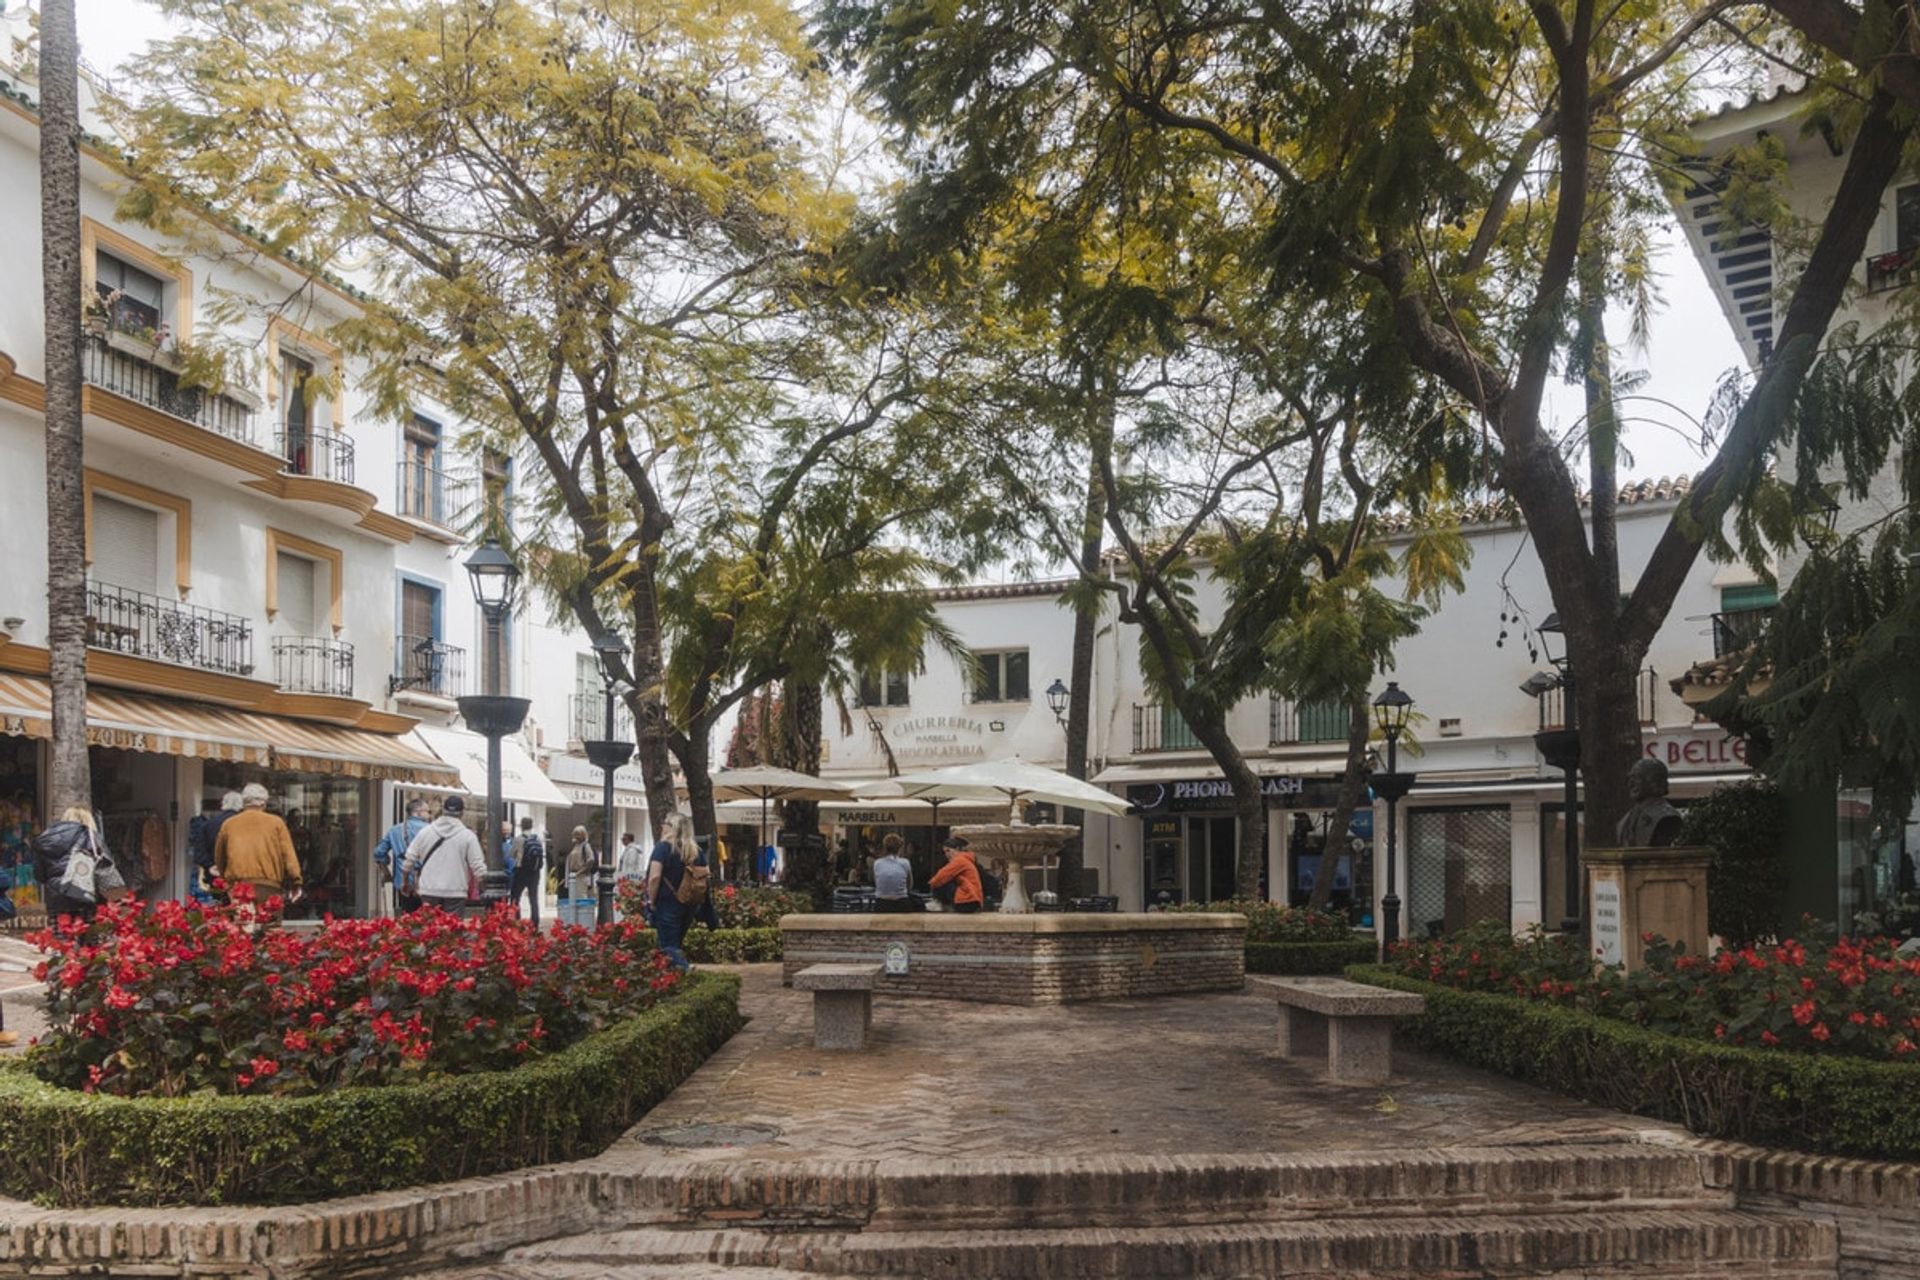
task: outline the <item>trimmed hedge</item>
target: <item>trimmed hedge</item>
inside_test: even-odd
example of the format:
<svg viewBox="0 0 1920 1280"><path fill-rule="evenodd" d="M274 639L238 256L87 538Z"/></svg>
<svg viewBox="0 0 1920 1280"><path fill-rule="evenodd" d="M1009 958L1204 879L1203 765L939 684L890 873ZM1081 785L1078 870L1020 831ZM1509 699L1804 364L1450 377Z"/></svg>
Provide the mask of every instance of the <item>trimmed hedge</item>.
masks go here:
<svg viewBox="0 0 1920 1280"><path fill-rule="evenodd" d="M1411 1040L1471 1064L1610 1108L1680 1123L1699 1135L1862 1158L1901 1160L1920 1158L1920 1065L1732 1046L1656 1032L1617 1020L1512 996L1455 989L1401 976L1380 965L1355 965L1346 972L1357 981L1425 996L1427 1013L1403 1025Z"/></svg>
<svg viewBox="0 0 1920 1280"><path fill-rule="evenodd" d="M688 928L683 940L683 949L691 964L728 964L779 961L783 956L781 933L778 927L710 930L698 925ZM657 946L657 933L646 929L638 935L649 945Z"/></svg>
<svg viewBox="0 0 1920 1280"><path fill-rule="evenodd" d="M1260 942L1249 941L1245 947L1245 966L1248 973L1278 975L1333 975L1342 973L1349 965L1372 963L1378 956L1378 945L1371 936L1338 941Z"/></svg>
<svg viewBox="0 0 1920 1280"><path fill-rule="evenodd" d="M482 1175L596 1155L676 1087L743 1024L738 1009L739 980L731 975L697 974L653 1008L553 1055L510 1070L296 1097L218 1096L162 1099L95 1096L46 1084L17 1059L0 1064L0 1192L48 1205L156 1205L302 1202Z"/></svg>

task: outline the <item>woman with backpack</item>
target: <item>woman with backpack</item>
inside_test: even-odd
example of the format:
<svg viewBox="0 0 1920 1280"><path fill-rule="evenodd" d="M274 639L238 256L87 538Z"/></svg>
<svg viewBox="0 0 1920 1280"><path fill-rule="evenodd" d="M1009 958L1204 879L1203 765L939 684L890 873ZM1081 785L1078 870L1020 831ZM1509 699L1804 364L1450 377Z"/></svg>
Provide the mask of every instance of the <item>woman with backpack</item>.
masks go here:
<svg viewBox="0 0 1920 1280"><path fill-rule="evenodd" d="M711 928L718 928L718 920L708 892L711 870L695 836L690 816L678 812L668 819L662 838L654 848L647 875L646 898L652 905L652 918L660 950L666 954L676 969L685 972L689 967L681 946L687 929L696 918Z"/></svg>
<svg viewBox="0 0 1920 1280"><path fill-rule="evenodd" d="M112 866L92 812L82 807L70 807L62 813L60 820L50 824L31 842L34 873L41 886L43 900L50 922L67 915L91 922L106 887L101 881L102 866Z"/></svg>

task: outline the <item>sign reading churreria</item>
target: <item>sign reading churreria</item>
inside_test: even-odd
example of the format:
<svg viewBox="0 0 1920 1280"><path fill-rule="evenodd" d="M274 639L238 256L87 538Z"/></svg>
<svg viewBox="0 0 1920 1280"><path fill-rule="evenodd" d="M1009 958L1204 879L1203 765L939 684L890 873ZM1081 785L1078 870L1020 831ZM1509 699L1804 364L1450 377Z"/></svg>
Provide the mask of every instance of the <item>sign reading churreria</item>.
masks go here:
<svg viewBox="0 0 1920 1280"><path fill-rule="evenodd" d="M907 759L983 759L986 753L983 738L986 730L980 721L960 716L926 716L902 721L889 728L896 756Z"/></svg>

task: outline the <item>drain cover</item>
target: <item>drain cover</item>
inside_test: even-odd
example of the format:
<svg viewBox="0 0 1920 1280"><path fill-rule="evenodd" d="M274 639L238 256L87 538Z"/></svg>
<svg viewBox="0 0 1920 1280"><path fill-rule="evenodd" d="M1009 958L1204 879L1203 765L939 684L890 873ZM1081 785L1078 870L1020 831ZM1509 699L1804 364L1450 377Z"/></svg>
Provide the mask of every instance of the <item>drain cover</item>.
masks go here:
<svg viewBox="0 0 1920 1280"><path fill-rule="evenodd" d="M778 1139L781 1131L773 1126L754 1124L696 1124L645 1135L641 1140L649 1144L677 1148L716 1148L760 1145Z"/></svg>

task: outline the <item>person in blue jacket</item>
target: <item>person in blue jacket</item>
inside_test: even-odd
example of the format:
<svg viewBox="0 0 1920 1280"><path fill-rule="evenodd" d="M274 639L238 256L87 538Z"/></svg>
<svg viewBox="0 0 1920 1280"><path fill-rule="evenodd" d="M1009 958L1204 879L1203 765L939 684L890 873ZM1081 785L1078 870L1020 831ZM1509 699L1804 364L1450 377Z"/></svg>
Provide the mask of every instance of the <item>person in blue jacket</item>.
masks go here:
<svg viewBox="0 0 1920 1280"><path fill-rule="evenodd" d="M389 829L373 850L373 857L383 876L394 881L397 901L396 914L411 912L419 906L419 897L403 867L405 853L415 836L428 825L426 814L428 806L424 798L417 797L408 803L406 818Z"/></svg>

